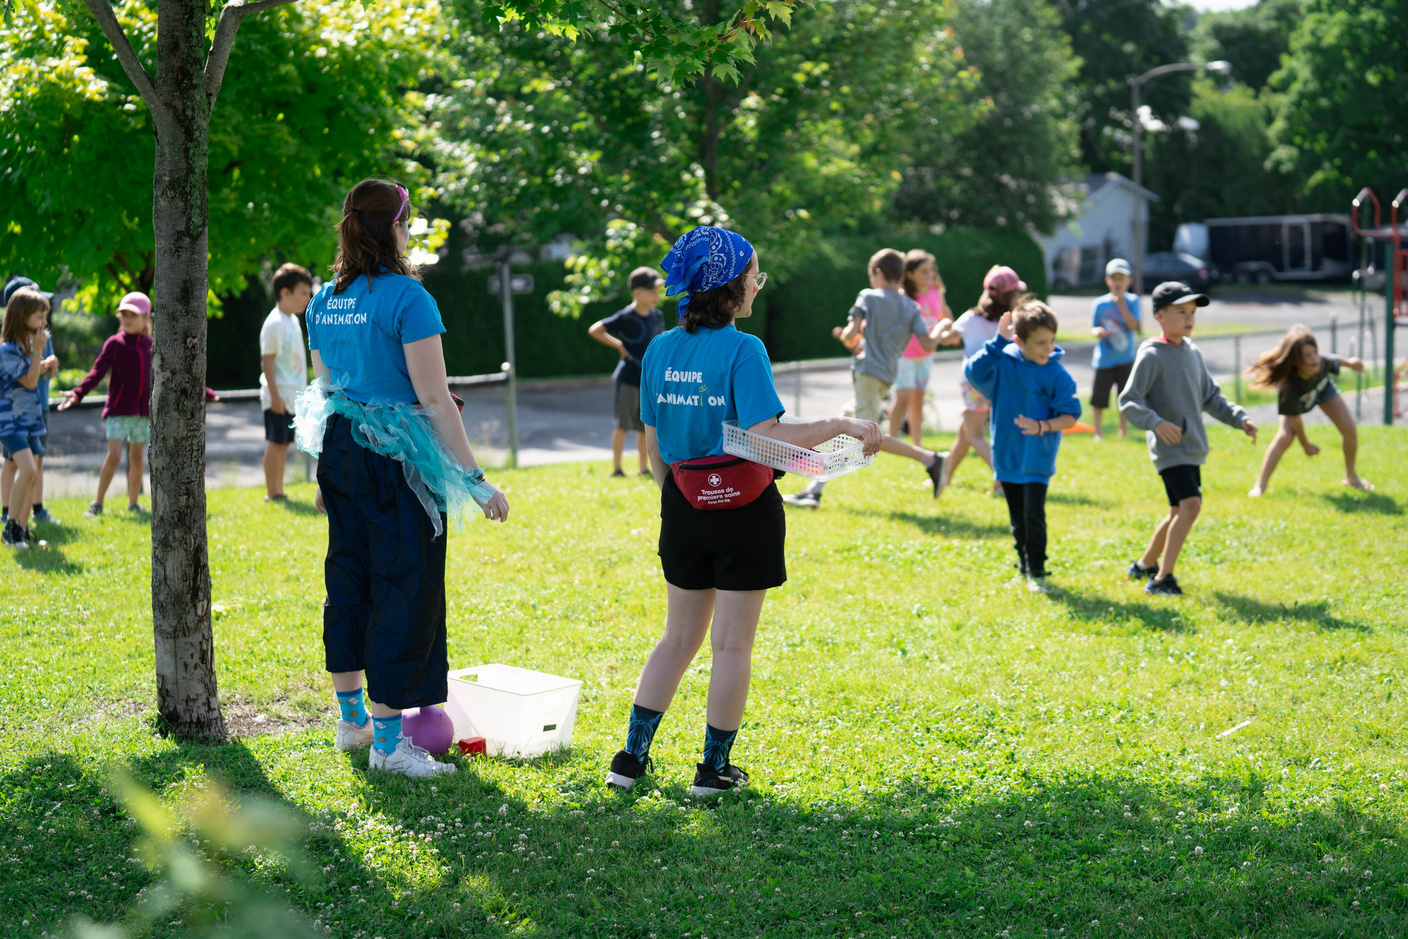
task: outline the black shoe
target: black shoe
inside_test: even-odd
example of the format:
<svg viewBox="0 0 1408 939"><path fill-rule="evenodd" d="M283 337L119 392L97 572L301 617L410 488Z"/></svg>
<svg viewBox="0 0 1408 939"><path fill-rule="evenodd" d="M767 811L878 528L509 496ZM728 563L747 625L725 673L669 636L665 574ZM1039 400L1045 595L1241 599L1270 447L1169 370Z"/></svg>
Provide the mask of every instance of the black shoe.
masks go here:
<svg viewBox="0 0 1408 939"><path fill-rule="evenodd" d="M0 532L0 541L4 546L22 550L28 550L30 546L26 537L26 532L14 518L8 518Z"/></svg>
<svg viewBox="0 0 1408 939"><path fill-rule="evenodd" d="M625 474L623 470L619 469L615 469L610 475L610 478L624 478Z"/></svg>
<svg viewBox="0 0 1408 939"><path fill-rule="evenodd" d="M936 500L944 487L943 471L948 452L936 452L933 461L928 465L927 470L933 489L933 496Z"/></svg>
<svg viewBox="0 0 1408 939"><path fill-rule="evenodd" d="M1158 565L1144 566L1137 559L1131 563L1128 572L1129 578L1134 580L1150 578L1156 574L1158 569Z"/></svg>
<svg viewBox="0 0 1408 939"><path fill-rule="evenodd" d="M907 415L902 420L899 431L898 436L905 436L909 434L909 421Z"/></svg>
<svg viewBox="0 0 1408 939"><path fill-rule="evenodd" d="M621 750L613 758L606 779L607 784L628 790L633 786L636 780L642 773L653 770L653 761L648 754L641 760L627 750Z"/></svg>
<svg viewBox="0 0 1408 939"><path fill-rule="evenodd" d="M696 774L691 791L695 797L712 797L733 789L745 787L749 780L748 774L741 768L730 763L720 772L705 764L701 763L696 765Z"/></svg>
<svg viewBox="0 0 1408 939"><path fill-rule="evenodd" d="M1151 577L1145 587L1145 593L1153 595L1182 596L1183 592L1179 586L1174 576L1170 574L1164 578Z"/></svg>

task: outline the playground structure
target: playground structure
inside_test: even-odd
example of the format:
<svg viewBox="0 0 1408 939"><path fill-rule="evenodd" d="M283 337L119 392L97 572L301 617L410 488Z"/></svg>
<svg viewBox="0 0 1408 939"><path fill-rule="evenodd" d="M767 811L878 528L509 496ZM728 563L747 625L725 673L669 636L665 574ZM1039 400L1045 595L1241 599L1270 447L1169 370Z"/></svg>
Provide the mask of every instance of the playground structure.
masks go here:
<svg viewBox="0 0 1408 939"><path fill-rule="evenodd" d="M1408 357L1403 364L1395 364L1395 328L1408 325L1408 251L1403 244L1404 231L1398 220L1399 209L1408 201L1408 188L1402 189L1391 203L1389 226L1383 227L1380 202L1370 188L1364 187L1353 200L1350 217L1354 232L1361 240L1361 264L1356 282L1360 291L1360 322L1356 340L1359 347L1356 351L1363 358L1364 339L1374 340L1373 316L1369 312L1367 275L1371 268L1371 242L1384 241L1385 266L1384 277L1385 312L1384 345L1385 380L1384 425L1391 426L1395 417L1402 415L1398 385L1400 379L1408 376ZM1373 227L1368 229L1360 229L1361 210L1367 200L1372 207ZM1363 391L1363 376L1356 378L1358 395L1356 406L1357 418ZM1377 357L1376 353L1368 360L1371 364Z"/></svg>

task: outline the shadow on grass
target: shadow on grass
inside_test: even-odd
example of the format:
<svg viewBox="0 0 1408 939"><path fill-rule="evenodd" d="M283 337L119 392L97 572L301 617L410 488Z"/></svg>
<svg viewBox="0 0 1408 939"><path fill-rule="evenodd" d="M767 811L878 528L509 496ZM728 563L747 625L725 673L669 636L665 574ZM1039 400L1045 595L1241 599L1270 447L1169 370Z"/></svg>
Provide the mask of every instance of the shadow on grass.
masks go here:
<svg viewBox="0 0 1408 939"><path fill-rule="evenodd" d="M317 517L321 515L311 503L300 502L290 499L281 501L277 504L281 509L292 514L307 517Z"/></svg>
<svg viewBox="0 0 1408 939"><path fill-rule="evenodd" d="M1101 506L1114 504L1108 500L1096 499L1084 494L1066 491L1052 491L1047 493L1047 502L1060 504L1082 506Z"/></svg>
<svg viewBox="0 0 1408 939"><path fill-rule="evenodd" d="M1075 617L1090 622L1106 622L1133 619L1138 621L1148 628L1170 633L1185 633L1193 631L1176 607L1152 602L1132 602L1116 600L1101 595L1080 593L1067 590L1053 597L1053 601L1063 604Z"/></svg>
<svg viewBox="0 0 1408 939"><path fill-rule="evenodd" d="M25 569L45 574L57 574L69 576L82 574L86 569L82 563L68 559L62 551L51 543L48 547L34 547L29 550L14 552L16 564Z"/></svg>
<svg viewBox="0 0 1408 939"><path fill-rule="evenodd" d="M949 538L1011 538L1011 528L1004 524L976 522L962 516L927 516L904 512L872 512L862 511L857 514L870 514L884 517L914 526L926 534L943 536Z"/></svg>
<svg viewBox="0 0 1408 939"><path fill-rule="evenodd" d="M832 801L796 800L755 763L752 788L705 804L688 796L689 762L662 765L628 792L604 789L597 759L516 765L514 792L536 792L530 800L505 794L503 763L460 761L457 774L428 781L373 774L349 784L317 764L335 759L325 735L301 735L260 751L313 806L306 851L322 870L315 880L294 880L266 860L233 862L255 881L271 885L333 935L647 937L652 934L740 936L953 935L1091 935L1096 920L1114 932L1144 921L1170 935L1398 935L1405 900L1397 885L1408 876L1408 837L1389 807L1368 810L1345 799L1307 809L1285 802L1281 777L1227 768L1177 781L1157 755L1088 772L1031 766L987 745L951 746L937 732L934 761L907 764L876 785L841 790ZM79 913L112 922L151 876L127 860L132 833L100 782L100 763L54 753L28 760L0 778L0 821L15 852L0 886L7 911L48 927ZM201 770L238 788L282 796L256 752L238 744L178 746L131 762L140 782L166 788ZM360 774L365 752L346 757Z"/></svg>
<svg viewBox="0 0 1408 939"><path fill-rule="evenodd" d="M1328 630L1348 630L1369 633L1373 632L1372 627L1364 623L1343 619L1330 612L1329 604L1322 601L1290 604L1268 603L1239 595L1215 590L1213 594L1226 612L1245 622L1255 624L1271 623L1280 624L1289 621L1305 621Z"/></svg>
<svg viewBox="0 0 1408 939"><path fill-rule="evenodd" d="M1349 491L1323 493L1322 497L1341 511L1347 513L1372 513L1386 515L1402 515L1403 507L1390 496L1377 492Z"/></svg>

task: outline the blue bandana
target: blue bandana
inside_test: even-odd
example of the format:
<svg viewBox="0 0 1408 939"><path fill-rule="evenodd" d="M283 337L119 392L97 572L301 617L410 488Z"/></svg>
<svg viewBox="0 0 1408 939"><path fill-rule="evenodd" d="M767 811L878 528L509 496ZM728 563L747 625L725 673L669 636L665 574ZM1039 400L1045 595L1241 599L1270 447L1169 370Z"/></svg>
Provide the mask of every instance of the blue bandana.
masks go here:
<svg viewBox="0 0 1408 939"><path fill-rule="evenodd" d="M665 295L670 296L684 292L678 303L678 315L682 318L687 311L691 292L711 290L730 282L746 269L754 252L752 245L740 235L719 227L701 226L681 236L660 264L666 274Z"/></svg>

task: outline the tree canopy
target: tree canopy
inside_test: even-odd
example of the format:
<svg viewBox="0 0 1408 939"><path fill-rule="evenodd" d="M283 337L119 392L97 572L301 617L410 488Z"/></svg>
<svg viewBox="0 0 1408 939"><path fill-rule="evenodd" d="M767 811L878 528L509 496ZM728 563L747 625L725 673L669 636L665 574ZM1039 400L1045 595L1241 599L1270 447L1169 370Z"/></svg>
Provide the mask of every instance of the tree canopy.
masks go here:
<svg viewBox="0 0 1408 939"><path fill-rule="evenodd" d="M1074 175L1080 162L1077 122L1081 98L1074 83L1079 66L1054 8L1045 0L958 0L951 27L967 62L979 77L965 99L973 118L942 126L926 123L911 127L913 160L895 198L895 214L902 219L979 228L1012 226L1020 230L1052 231L1059 218L1057 196L1061 182Z"/></svg>
<svg viewBox="0 0 1408 939"><path fill-rule="evenodd" d="M1408 183L1408 15L1408 0L1307 0L1304 18L1294 32L1285 68L1274 76L1271 85L1282 94L1272 132L1276 147L1272 162L1280 167L1305 173L1308 197L1345 205L1359 188L1369 185L1390 198Z"/></svg>
<svg viewBox="0 0 1408 939"><path fill-rule="evenodd" d="M961 127L970 112L963 99L975 76L961 58L942 3L896 4L864 0L842 0L799 9L788 26L775 29L766 55L740 67L734 84L706 74L684 85L658 72L611 30L582 28L573 42L550 32L511 25L494 33L462 33L454 46L465 74L436 95L436 169L444 183L444 197L470 216L467 224L492 237L545 241L557 235L577 236L586 243L571 290L557 298L566 313L596 294L618 267L647 259L653 264L680 231L699 223L729 223L752 238L775 275L795 265L822 226L838 231L885 214L919 127Z"/></svg>
<svg viewBox="0 0 1408 939"><path fill-rule="evenodd" d="M210 132L210 286L215 295L236 291L270 258L321 266L332 259L338 208L349 184L366 175L391 173L425 184L429 178L411 156L423 98L416 85L433 60L440 23L434 3L337 1L323 4L295 4L249 20L239 31L240 52L230 60ZM0 82L0 199L7 207L7 224L0 236L0 266L50 285L69 272L102 298L152 286L154 241L151 212L152 118L91 15L67 4L48 2L18 13L0 37L0 56L7 64ZM129 2L116 12L139 57L151 63L155 54L156 6Z"/></svg>

